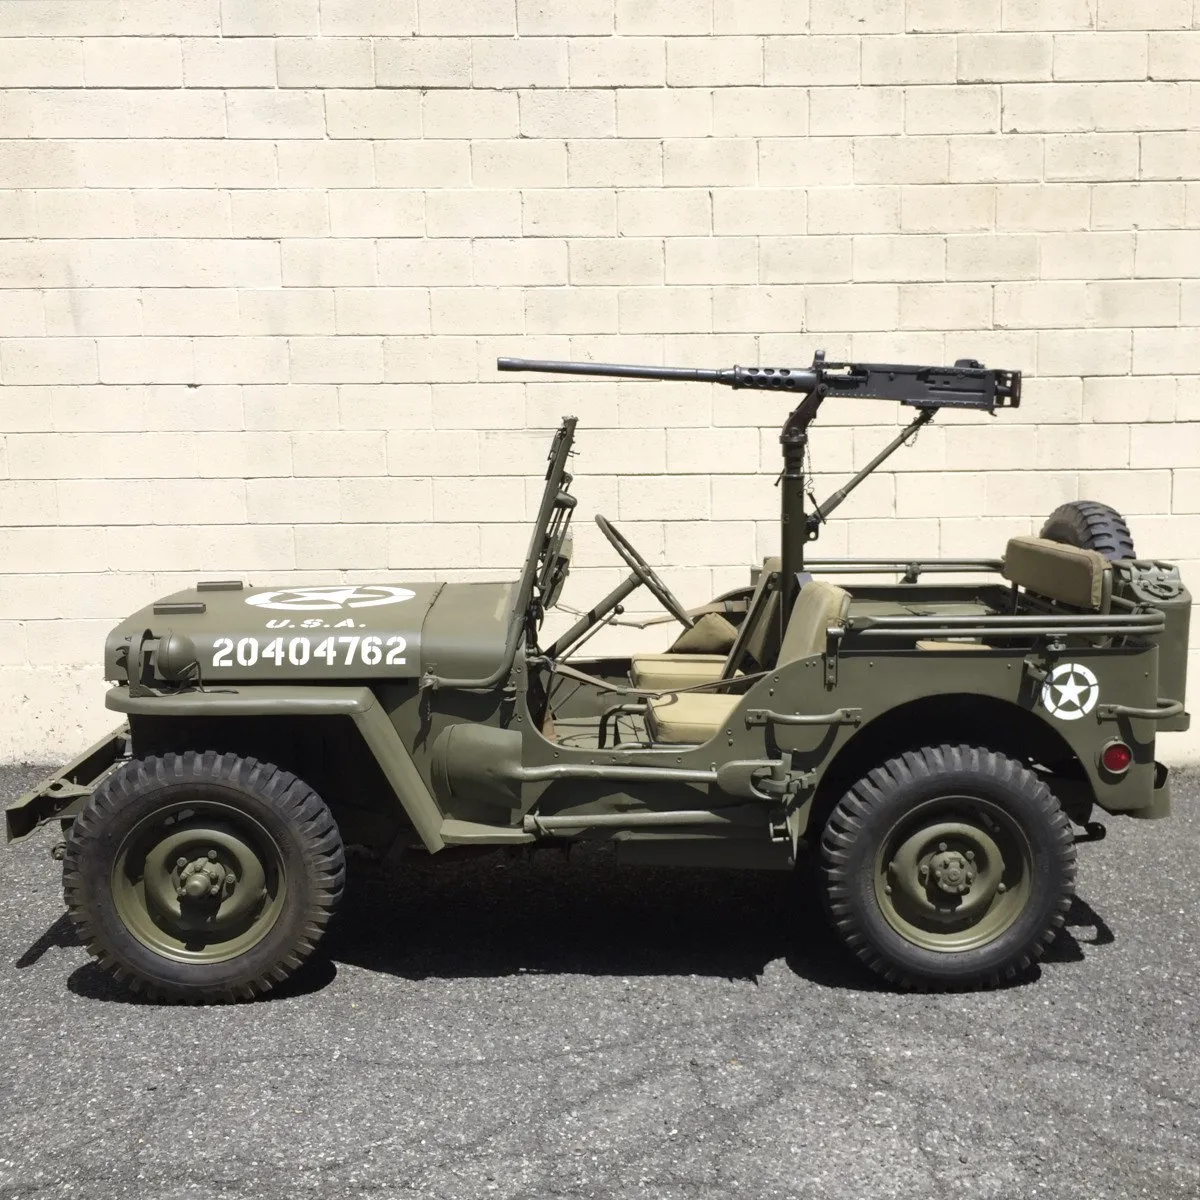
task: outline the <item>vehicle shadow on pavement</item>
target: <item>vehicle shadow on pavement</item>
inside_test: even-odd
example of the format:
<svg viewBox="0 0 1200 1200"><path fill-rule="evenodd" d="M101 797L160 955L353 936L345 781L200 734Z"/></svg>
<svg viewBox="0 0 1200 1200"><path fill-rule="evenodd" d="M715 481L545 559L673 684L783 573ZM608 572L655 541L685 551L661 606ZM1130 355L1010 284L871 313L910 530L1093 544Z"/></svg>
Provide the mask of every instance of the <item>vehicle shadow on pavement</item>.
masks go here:
<svg viewBox="0 0 1200 1200"><path fill-rule="evenodd" d="M449 864L414 860L391 872L355 862L340 916L315 959L271 995L280 998L319 992L336 977L338 962L407 979L498 977L523 974L644 975L697 975L756 982L770 963L782 960L795 975L819 987L869 992L886 987L848 955L826 925L812 873L738 872L618 867L607 850L584 848L570 858L549 852L518 860L499 853ZM1109 945L1116 939L1108 923L1078 896L1043 961L1050 964L1082 963L1086 948ZM94 1000L141 1003L91 960L71 972L66 985L75 994ZM80 945L64 913L13 963L19 970L32 965L50 950ZM1037 965L1007 986L1023 986L1041 976Z"/></svg>
<svg viewBox="0 0 1200 1200"><path fill-rule="evenodd" d="M877 991L887 987L849 956L827 925L813 872L730 872L667 868L623 868L614 864L609 850L584 848L567 860L561 855L543 852L526 861L491 856L446 867L425 862L391 875L357 873L327 950L337 961L410 979L488 977L527 973L611 975L698 975L756 982L770 963L781 959L795 975L823 988ZM1045 960L1056 964L1083 961L1083 945L1106 945L1114 939L1110 928L1085 901L1076 898ZM1036 966L1006 986L1021 986L1040 978L1041 968ZM1081 942L1071 930L1081 926L1096 931Z"/></svg>

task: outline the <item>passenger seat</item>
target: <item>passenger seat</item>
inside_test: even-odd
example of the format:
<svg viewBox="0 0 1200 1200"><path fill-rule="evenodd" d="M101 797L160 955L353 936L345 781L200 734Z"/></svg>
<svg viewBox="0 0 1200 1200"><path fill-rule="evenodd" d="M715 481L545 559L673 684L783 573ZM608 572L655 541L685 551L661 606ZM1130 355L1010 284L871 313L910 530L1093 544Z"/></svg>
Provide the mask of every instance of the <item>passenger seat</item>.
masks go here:
<svg viewBox="0 0 1200 1200"><path fill-rule="evenodd" d="M743 697L739 695L704 693L683 693L651 700L648 705L647 723L654 742L671 745L699 744L709 740L718 734ZM796 600L778 658L778 666L825 652L828 627L843 620L849 609L851 597L844 589L823 581L812 580L802 588Z"/></svg>

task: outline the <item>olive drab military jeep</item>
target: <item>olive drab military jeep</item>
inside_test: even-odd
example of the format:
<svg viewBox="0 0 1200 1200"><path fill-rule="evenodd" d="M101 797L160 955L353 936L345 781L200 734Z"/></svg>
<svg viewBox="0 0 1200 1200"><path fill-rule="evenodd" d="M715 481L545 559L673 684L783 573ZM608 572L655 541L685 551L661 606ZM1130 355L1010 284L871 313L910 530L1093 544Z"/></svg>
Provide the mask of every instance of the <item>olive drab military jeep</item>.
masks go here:
<svg viewBox="0 0 1200 1200"><path fill-rule="evenodd" d="M703 382L794 393L801 399L784 426L780 552L757 567L746 586L689 611L623 533L601 515L596 521L629 575L548 645L539 634L570 580L574 417L553 434L541 501L521 573L513 582L275 587L212 579L149 605L115 627L105 645L106 704L126 722L7 809L9 839L59 820L66 905L88 950L131 987L155 998L206 1002L250 998L280 983L314 951L342 896L348 844L400 865L408 852L440 856L450 847L536 848L605 839L627 863L791 869L806 848L816 854L827 915L852 954L897 986L949 988L992 984L1018 975L1040 956L1062 922L1075 886L1076 842L1099 834L1094 812L1160 818L1169 812L1167 770L1155 760L1156 733L1188 728L1183 698L1190 598L1172 564L1137 558L1127 526L1113 510L1092 501L1063 505L1036 537L1017 536L974 559L815 559L804 553L831 512L874 469L945 406L995 413L1019 405L1021 376L964 360L951 367L827 363L819 354L809 369L716 371L500 360L501 369ZM914 409L913 421L828 501L806 510L805 447L816 411L849 396L890 399ZM585 658L580 651L642 586L684 630L657 653Z"/></svg>

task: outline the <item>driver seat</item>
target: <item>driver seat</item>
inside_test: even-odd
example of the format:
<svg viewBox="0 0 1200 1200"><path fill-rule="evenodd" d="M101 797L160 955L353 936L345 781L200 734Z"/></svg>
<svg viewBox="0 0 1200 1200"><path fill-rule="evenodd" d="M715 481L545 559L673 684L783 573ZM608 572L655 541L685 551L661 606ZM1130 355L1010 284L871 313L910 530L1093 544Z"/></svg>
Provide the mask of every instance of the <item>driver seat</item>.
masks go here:
<svg viewBox="0 0 1200 1200"><path fill-rule="evenodd" d="M777 634L779 594L777 577L781 569L780 557L765 559L740 629L736 629L718 614L705 614L678 640L698 652L673 652L633 655L629 674L635 687L655 691L670 691L733 677L748 653L760 667L765 667L774 648ZM711 638L707 645L699 639Z"/></svg>
<svg viewBox="0 0 1200 1200"><path fill-rule="evenodd" d="M701 744L716 736L744 697L734 693L684 693L649 700L646 719L649 732L656 743L672 745ZM852 597L843 589L825 581L811 580L799 591L779 654L777 666L825 653L828 627L845 619Z"/></svg>

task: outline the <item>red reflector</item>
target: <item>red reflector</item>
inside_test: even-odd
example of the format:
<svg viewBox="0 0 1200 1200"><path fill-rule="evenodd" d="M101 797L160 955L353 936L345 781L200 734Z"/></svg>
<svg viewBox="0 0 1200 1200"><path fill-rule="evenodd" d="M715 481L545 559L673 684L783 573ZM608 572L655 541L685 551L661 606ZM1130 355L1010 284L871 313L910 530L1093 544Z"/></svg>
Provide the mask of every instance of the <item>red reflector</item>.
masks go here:
<svg viewBox="0 0 1200 1200"><path fill-rule="evenodd" d="M1123 743L1115 742L1105 747L1101 755L1101 763L1106 770L1112 773L1121 773L1128 769L1133 760L1132 749Z"/></svg>

